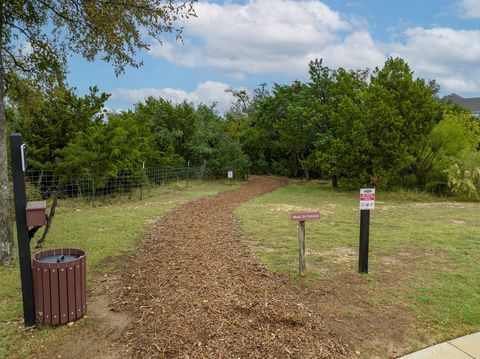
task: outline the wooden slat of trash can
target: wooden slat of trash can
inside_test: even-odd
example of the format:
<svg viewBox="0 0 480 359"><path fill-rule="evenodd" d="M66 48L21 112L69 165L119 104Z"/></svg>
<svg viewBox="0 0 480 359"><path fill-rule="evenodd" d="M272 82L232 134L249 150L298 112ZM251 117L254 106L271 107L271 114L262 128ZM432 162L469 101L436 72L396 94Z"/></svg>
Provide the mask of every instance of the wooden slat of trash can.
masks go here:
<svg viewBox="0 0 480 359"><path fill-rule="evenodd" d="M59 325L59 315L60 317L59 308L59 285L58 266L54 266L50 268L50 274L51 308L51 325Z"/></svg>
<svg viewBox="0 0 480 359"><path fill-rule="evenodd" d="M86 273L86 269L87 265L85 256L83 256L81 260L81 268L82 288L82 315L86 313L87 309L86 292L87 292Z"/></svg>
<svg viewBox="0 0 480 359"><path fill-rule="evenodd" d="M74 265L69 264L67 267L67 283L68 299L68 303L69 321L75 321L76 317L75 312L76 312L75 305L75 278Z"/></svg>
<svg viewBox="0 0 480 359"><path fill-rule="evenodd" d="M60 311L60 323L65 324L69 322L68 307L68 298L66 294L67 292L67 267L66 263L59 263L59 288L61 293L64 293L60 297L60 301L59 305Z"/></svg>
<svg viewBox="0 0 480 359"><path fill-rule="evenodd" d="M42 272L42 268L35 266L35 261L34 263L33 271L34 283L35 308L36 312L36 318L38 322L43 323L43 315L44 317L43 308L43 289Z"/></svg>
<svg viewBox="0 0 480 359"><path fill-rule="evenodd" d="M75 277L75 314L77 319L79 318L83 315L82 306L82 294L81 289L82 291L81 270L81 261L78 261L75 265L74 271Z"/></svg>
<svg viewBox="0 0 480 359"><path fill-rule="evenodd" d="M42 280L43 302L44 303L43 310L43 322L46 324L51 324L51 309L50 302L51 304L50 285L50 273L49 269L45 267L41 269L42 275Z"/></svg>

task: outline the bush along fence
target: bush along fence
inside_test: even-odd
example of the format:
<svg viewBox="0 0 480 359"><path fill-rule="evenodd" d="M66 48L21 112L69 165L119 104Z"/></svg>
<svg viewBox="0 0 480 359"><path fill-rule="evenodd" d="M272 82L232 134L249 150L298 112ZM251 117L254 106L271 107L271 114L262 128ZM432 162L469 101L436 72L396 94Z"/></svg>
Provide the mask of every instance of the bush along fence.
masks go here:
<svg viewBox="0 0 480 359"><path fill-rule="evenodd" d="M129 198L136 198L141 200L148 191L155 187L172 181L202 179L204 175L205 170L204 166L189 166L187 167L161 167L145 168L137 171L127 170L119 170L115 176L91 176L87 174L65 174L59 175L50 170L27 170L26 175L26 183L28 200L41 200L55 198L61 199L74 198L80 198L90 202L95 205L96 200L100 200L111 197L126 196Z"/></svg>

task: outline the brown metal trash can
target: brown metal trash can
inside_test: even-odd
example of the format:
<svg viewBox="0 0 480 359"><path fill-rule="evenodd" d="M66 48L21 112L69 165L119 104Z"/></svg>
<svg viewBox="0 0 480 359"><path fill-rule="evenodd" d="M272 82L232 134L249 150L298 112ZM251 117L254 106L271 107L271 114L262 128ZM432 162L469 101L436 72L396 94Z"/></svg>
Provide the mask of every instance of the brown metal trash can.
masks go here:
<svg viewBox="0 0 480 359"><path fill-rule="evenodd" d="M40 252L34 255L32 269L33 273L36 320L41 324L56 325L63 324L74 321L81 318L86 312L86 255L84 251L77 249L53 249Z"/></svg>

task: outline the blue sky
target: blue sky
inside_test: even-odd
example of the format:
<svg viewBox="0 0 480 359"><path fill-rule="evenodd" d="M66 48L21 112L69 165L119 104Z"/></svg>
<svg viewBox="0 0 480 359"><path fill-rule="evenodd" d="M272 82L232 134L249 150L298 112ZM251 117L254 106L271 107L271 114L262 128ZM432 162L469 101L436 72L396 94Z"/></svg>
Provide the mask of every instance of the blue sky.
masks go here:
<svg viewBox="0 0 480 359"><path fill-rule="evenodd" d="M148 96L164 97L174 102L186 100L196 104L217 102L220 112L228 107L232 99L225 89L229 87L246 89L251 92L261 83L288 83L296 79L307 80L308 61L322 57L326 65L332 68L342 67L352 69L381 66L388 56L400 56L408 62L417 76L436 79L441 86L441 94L457 93L467 97L480 95L480 0L323 0L261 0L229 1L199 1L195 6L198 17L180 25L185 27L183 44L166 35L162 46L152 40L150 51L142 53L139 57L145 64L139 69L128 68L125 74L115 77L113 67L98 60L91 64L76 56L69 63L69 83L84 94L91 85L97 85L101 91L113 94L107 104L110 109L127 109Z"/></svg>

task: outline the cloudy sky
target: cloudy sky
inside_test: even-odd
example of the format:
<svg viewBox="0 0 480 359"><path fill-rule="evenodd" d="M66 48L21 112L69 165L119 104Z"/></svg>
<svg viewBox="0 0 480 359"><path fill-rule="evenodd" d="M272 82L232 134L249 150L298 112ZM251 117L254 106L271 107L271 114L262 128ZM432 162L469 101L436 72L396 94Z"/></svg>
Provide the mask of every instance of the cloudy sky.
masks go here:
<svg viewBox="0 0 480 359"><path fill-rule="evenodd" d="M97 85L101 90L112 94L107 106L113 109L125 109L149 96L161 97L177 102L185 100L196 104L216 102L220 112L229 107L232 99L225 89L231 87L252 90L262 83L288 83L296 79L307 80L308 61L321 57L330 68L342 67L350 69L371 68L382 65L387 57L398 56L407 60L416 75L439 81L442 95L454 92L466 96L480 96L480 0L346 0L244 0L200 1L195 6L198 17L181 24L185 28L183 44L166 35L162 45L152 41L150 51L140 54L145 66L139 69L127 69L126 73L116 78L110 65L99 62L88 63L77 57L71 58L69 80L83 94L91 85Z"/></svg>

